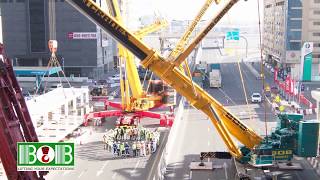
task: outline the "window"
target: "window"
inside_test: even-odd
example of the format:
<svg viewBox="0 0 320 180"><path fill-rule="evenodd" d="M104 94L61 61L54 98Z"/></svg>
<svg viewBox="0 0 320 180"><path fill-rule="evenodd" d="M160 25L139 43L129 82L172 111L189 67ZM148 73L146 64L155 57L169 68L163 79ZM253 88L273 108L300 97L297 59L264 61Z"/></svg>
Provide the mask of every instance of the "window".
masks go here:
<svg viewBox="0 0 320 180"><path fill-rule="evenodd" d="M314 14L320 15L320 10L314 10Z"/></svg>
<svg viewBox="0 0 320 180"><path fill-rule="evenodd" d="M277 1L276 6L283 6L284 5L284 1L280 1L282 2L278 2Z"/></svg>
<svg viewBox="0 0 320 180"><path fill-rule="evenodd" d="M314 43L314 47L320 47L320 43Z"/></svg>
<svg viewBox="0 0 320 180"><path fill-rule="evenodd" d="M320 3L320 0L314 0L314 3Z"/></svg>
<svg viewBox="0 0 320 180"><path fill-rule="evenodd" d="M320 36L320 32L315 32L314 31L313 36Z"/></svg>
<svg viewBox="0 0 320 180"><path fill-rule="evenodd" d="M320 25L320 21L317 21L313 22L313 25L318 26Z"/></svg>
<svg viewBox="0 0 320 180"><path fill-rule="evenodd" d="M313 54L313 58L320 58L320 54Z"/></svg>

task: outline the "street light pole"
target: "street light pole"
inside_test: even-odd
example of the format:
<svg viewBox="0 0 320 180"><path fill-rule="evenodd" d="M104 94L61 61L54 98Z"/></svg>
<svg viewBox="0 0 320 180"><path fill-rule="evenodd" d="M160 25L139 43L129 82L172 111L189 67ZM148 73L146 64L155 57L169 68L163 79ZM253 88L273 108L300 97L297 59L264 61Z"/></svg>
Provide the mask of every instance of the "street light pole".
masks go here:
<svg viewBox="0 0 320 180"><path fill-rule="evenodd" d="M247 38L242 35L239 36L244 39L246 43L246 59L248 56L248 42Z"/></svg>

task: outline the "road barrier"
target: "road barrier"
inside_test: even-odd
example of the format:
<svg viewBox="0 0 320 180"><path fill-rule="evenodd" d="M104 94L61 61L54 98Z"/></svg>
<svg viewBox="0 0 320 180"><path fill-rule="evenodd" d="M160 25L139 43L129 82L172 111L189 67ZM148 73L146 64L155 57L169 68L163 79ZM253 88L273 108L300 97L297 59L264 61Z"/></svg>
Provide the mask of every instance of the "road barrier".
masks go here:
<svg viewBox="0 0 320 180"><path fill-rule="evenodd" d="M185 99L183 98L182 98L179 104L178 108L176 108L174 122L167 137L168 139L166 144L162 143L160 143L164 146L161 155L155 160L159 163L157 163L157 167L152 167L151 171L148 176L147 180L163 180L166 172L167 162L168 157L172 152L176 137L179 127L183 118L184 107L185 103ZM160 150L161 148L162 147L158 148Z"/></svg>

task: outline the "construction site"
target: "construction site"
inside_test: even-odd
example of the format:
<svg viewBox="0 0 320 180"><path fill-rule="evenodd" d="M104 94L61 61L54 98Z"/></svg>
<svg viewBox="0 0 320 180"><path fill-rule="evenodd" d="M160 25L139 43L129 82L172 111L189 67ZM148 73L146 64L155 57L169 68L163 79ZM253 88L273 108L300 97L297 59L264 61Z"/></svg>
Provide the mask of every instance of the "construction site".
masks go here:
<svg viewBox="0 0 320 180"><path fill-rule="evenodd" d="M9 1L0 1L1 22L0 65L0 154L0 179L18 180L63 179L168 180L192 179L197 180L217 179L234 180L276 179L311 180L320 179L319 139L320 117L320 70L318 52L319 45L318 40L273 40L278 45L283 43L287 53L286 57L269 55L273 50L280 52L278 47L268 48L273 33L280 35L282 25L292 32L304 32L304 27L296 27L292 31L290 21L269 21L268 14L271 6L278 13L287 6L287 16L294 20L301 20L294 14L298 9L304 18L308 6L318 6L317 2L311 5L301 1L280 1L274 4L267 0L204 0L200 2L174 2L168 8L163 1L93 0L17 0ZM299 47L293 50L291 43L300 42ZM284 36L292 38L292 34Z"/></svg>

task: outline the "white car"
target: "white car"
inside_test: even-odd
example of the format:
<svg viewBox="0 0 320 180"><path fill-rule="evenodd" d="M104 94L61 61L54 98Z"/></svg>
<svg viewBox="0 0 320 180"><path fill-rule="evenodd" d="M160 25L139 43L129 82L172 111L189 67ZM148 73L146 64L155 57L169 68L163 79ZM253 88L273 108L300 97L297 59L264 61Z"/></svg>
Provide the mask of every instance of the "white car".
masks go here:
<svg viewBox="0 0 320 180"><path fill-rule="evenodd" d="M254 103L261 103L262 99L262 95L261 97L260 93L253 93L251 96L251 102Z"/></svg>

